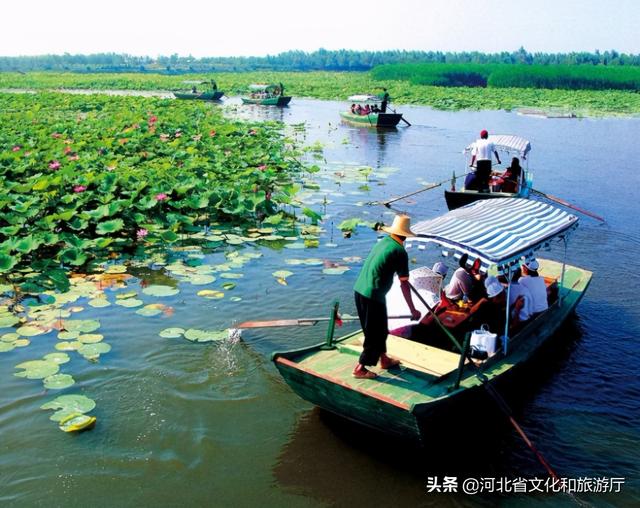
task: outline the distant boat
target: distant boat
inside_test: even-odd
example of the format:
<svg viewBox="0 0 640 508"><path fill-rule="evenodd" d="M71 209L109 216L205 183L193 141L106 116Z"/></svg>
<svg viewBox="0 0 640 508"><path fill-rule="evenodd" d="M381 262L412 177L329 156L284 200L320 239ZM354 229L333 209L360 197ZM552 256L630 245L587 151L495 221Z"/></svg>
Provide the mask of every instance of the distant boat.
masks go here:
<svg viewBox="0 0 640 508"><path fill-rule="evenodd" d="M277 84L253 84L249 86L250 96L241 97L243 104L251 104L271 106L287 106L290 102L292 98L291 96L284 96L284 85L281 83Z"/></svg>
<svg viewBox="0 0 640 508"><path fill-rule="evenodd" d="M579 303L593 277L590 271L561 262L538 258L540 276L546 284L549 308L515 329L510 326L510 312L506 312L505 331L495 330L500 336L508 330L507 337L486 349L484 357L470 359L470 332L482 327L488 306L496 310L483 298L467 307L445 306L435 311L441 324L457 341L455 345L442 332L432 315L425 313L421 321L398 328L390 318L387 348L390 356L401 359L401 367L387 371L374 367L379 376L374 380L354 378L351 373L362 351L363 334L360 330L333 341L333 327L328 330L326 342L293 350L273 353L272 359L286 382L300 397L335 414L385 433L412 440L425 442L439 437L430 433L430 425L437 417L446 420L447 411L454 406L461 407L480 396L484 382L494 383L507 378L512 382L516 373L546 344ZM418 223L411 228L418 235L406 241L424 246L431 245L454 256L466 254L480 260L484 271L490 266L507 275L511 273L522 256L529 258L556 239L563 244L579 221L577 217L545 203L513 198L478 202L436 218ZM426 307L416 307L424 313Z"/></svg>
<svg viewBox="0 0 640 508"><path fill-rule="evenodd" d="M205 100L212 101L219 100L224 94L224 92L218 90L217 83L213 80L209 81L184 81L183 83L191 85L191 91L176 91L172 92L177 99L188 100ZM204 90L200 91L198 89L198 85L205 88Z"/></svg>
<svg viewBox="0 0 640 508"><path fill-rule="evenodd" d="M348 98L350 102L360 108L360 112L364 108L368 108L366 113L359 112L350 110L346 111L341 111L340 115L344 121L357 126L384 128L389 128L396 127L403 118L401 113L391 112L381 112L382 97L371 95L355 95Z"/></svg>
<svg viewBox="0 0 640 508"><path fill-rule="evenodd" d="M448 209L452 210L478 200L514 197L527 198L529 197L533 176L531 172L523 167L518 182L516 182L516 192L512 193L496 191L483 192L475 190L469 190L462 187L461 190L455 190L455 172L452 178L452 186L451 190L445 190L444 195ZM528 166L528 156L531 149L531 145L529 141L521 137L512 135L491 135L488 139L493 143L496 150L504 152L510 155L519 157L521 161L526 161ZM463 150L464 155L470 154L473 146L472 143ZM465 167L468 168L468 165L465 158Z"/></svg>

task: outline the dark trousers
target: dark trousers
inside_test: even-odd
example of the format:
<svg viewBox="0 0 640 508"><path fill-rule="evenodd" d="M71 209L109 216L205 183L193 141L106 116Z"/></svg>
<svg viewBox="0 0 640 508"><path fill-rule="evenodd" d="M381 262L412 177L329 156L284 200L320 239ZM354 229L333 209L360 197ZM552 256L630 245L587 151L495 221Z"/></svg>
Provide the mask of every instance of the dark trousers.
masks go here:
<svg viewBox="0 0 640 508"><path fill-rule="evenodd" d="M386 353L386 341L388 333L388 327L386 303L373 300L355 292L355 302L359 318L364 334L364 347L359 359L359 363L366 366L373 366L377 364L381 354Z"/></svg>
<svg viewBox="0 0 640 508"><path fill-rule="evenodd" d="M476 168L475 172L468 174L465 180L465 189L470 190L475 190L483 192L489 192L489 184L492 168L492 164L490 160L480 160L476 162Z"/></svg>

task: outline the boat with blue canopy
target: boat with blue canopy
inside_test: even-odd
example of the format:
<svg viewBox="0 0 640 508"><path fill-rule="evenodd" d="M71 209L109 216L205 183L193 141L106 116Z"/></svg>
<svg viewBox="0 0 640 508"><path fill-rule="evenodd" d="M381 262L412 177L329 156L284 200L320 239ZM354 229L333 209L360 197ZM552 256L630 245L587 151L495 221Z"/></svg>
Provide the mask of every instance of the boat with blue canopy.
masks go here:
<svg viewBox="0 0 640 508"><path fill-rule="evenodd" d="M241 98L243 104L250 104L286 107L293 97L284 95L285 86L281 83L277 84L269 84L259 83L250 85L249 88L250 94Z"/></svg>
<svg viewBox="0 0 640 508"><path fill-rule="evenodd" d="M385 370L375 367L377 379L356 379L351 372L362 350L363 332L357 331L334 340L332 319L324 342L294 350L273 353L272 358L284 379L299 396L328 411L382 432L418 441L428 441L429 423L452 407L477 396L484 383L493 383L518 373L543 345L558 339L554 334L576 307L589 285L592 275L590 271L565 263L568 240L579 222L576 216L546 203L517 198L505 198L478 201L433 219L420 222L411 227L416 236L407 239L407 247L432 260L440 254L457 261L464 256L476 262L482 275L502 276L502 285L508 301L514 275L522 259L529 260L537 256L538 276L544 280L548 302L547 309L524 323L513 326L508 304L504 308L504 330L490 330L500 337L483 357L472 357L470 343L474 334L483 329L487 308L495 309L485 296L463 304L447 303L441 290L442 278L425 266L410 271L414 303L423 316L418 322L389 319L388 354L402 361L400 368ZM389 315L394 316L394 308L407 313L398 284L386 295ZM538 257L539 252L559 246L561 261ZM337 316L337 303L332 310L332 316Z"/></svg>
<svg viewBox="0 0 640 508"><path fill-rule="evenodd" d="M346 122L358 126L382 128L391 128L396 127L403 118L402 113L390 112L386 111L386 102L382 108L382 98L374 95L353 95L348 98L352 105L349 110L340 112L340 116Z"/></svg>
<svg viewBox="0 0 640 508"><path fill-rule="evenodd" d="M186 80L182 82L187 85L191 86L191 91L176 91L172 92L177 99L188 100L202 100L215 101L221 99L225 92L218 90L217 83L213 80L208 81L194 80Z"/></svg>
<svg viewBox="0 0 640 508"><path fill-rule="evenodd" d="M451 183L451 189L443 191L449 211L477 200L498 198L515 197L528 198L533 184L533 173L529 169L529 156L531 149L531 143L525 138L514 135L490 135L488 139L502 156L509 157L517 157L521 163L525 163L518 177L507 186L499 175L495 174L489 183L490 187L488 192L462 188L456 191L456 176L454 171ZM473 146L472 143L463 150L465 165L465 171L462 176L466 175Z"/></svg>

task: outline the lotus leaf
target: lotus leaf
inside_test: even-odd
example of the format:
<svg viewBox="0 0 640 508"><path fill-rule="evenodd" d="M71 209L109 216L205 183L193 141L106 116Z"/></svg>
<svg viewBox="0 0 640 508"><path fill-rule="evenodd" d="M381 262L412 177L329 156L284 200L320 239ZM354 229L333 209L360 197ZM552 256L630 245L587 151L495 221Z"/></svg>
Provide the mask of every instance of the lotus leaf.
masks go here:
<svg viewBox="0 0 640 508"><path fill-rule="evenodd" d="M95 417L78 413L71 413L61 420L60 419L59 427L62 431L67 432L73 432L91 428L94 426L96 419Z"/></svg>
<svg viewBox="0 0 640 508"><path fill-rule="evenodd" d="M70 375L66 374L55 374L44 378L43 382L45 389L63 389L73 385L75 382L74 378Z"/></svg>
<svg viewBox="0 0 640 508"><path fill-rule="evenodd" d="M244 277L244 274L240 273L228 273L224 272L226 273L221 273L220 276L221 278L230 279L239 279Z"/></svg>
<svg viewBox="0 0 640 508"><path fill-rule="evenodd" d="M231 296L229 300L233 302L238 302L242 300L242 298L237 296Z"/></svg>
<svg viewBox="0 0 640 508"><path fill-rule="evenodd" d="M24 347L28 346L31 342L30 340L26 339L18 339L13 342L13 345L16 347Z"/></svg>
<svg viewBox="0 0 640 508"><path fill-rule="evenodd" d="M70 358L66 353L49 353L44 356L43 359L59 364L63 364L69 362Z"/></svg>
<svg viewBox="0 0 640 508"><path fill-rule="evenodd" d="M111 305L111 303L105 298L97 298L90 300L86 303L92 307L97 308L101 308L106 307Z"/></svg>
<svg viewBox="0 0 640 508"><path fill-rule="evenodd" d="M224 292L215 290L202 290L197 293L197 295L208 299L220 299L224 297Z"/></svg>
<svg viewBox="0 0 640 508"><path fill-rule="evenodd" d="M213 276L209 275L203 275L198 275L190 276L187 281L194 285L204 285L209 284L215 281L217 279Z"/></svg>
<svg viewBox="0 0 640 508"><path fill-rule="evenodd" d="M105 271L106 274L121 274L126 273L127 269L127 266L123 265L110 265Z"/></svg>
<svg viewBox="0 0 640 508"><path fill-rule="evenodd" d="M0 328L6 328L11 327L19 322L19 318L18 317L11 314L4 314L0 316Z"/></svg>
<svg viewBox="0 0 640 508"><path fill-rule="evenodd" d="M147 317L150 317L158 315L162 313L162 309L151 305L147 305L142 308L137 310L136 314Z"/></svg>
<svg viewBox="0 0 640 508"><path fill-rule="evenodd" d="M100 322L97 320L65 320L64 323L65 329L68 331L76 331L80 332L89 333L94 331L100 328Z"/></svg>
<svg viewBox="0 0 640 508"><path fill-rule="evenodd" d="M18 377L23 377L29 379L41 379L57 373L59 370L58 364L54 362L46 360L32 360L15 365L17 369L24 369L23 371L13 374Z"/></svg>
<svg viewBox="0 0 640 508"><path fill-rule="evenodd" d="M129 292L120 293L116 295L116 299L120 300L121 299L133 298L133 297L137 296L137 291L127 291Z"/></svg>
<svg viewBox="0 0 640 508"><path fill-rule="evenodd" d="M53 400L40 406L41 409L45 410L50 409L71 412L86 413L94 409L96 405L93 400L83 395L73 394L59 396ZM61 412L59 411L50 417L50 419L57 421L62 418L55 419L53 418Z"/></svg>
<svg viewBox="0 0 640 508"><path fill-rule="evenodd" d="M159 332L159 336L165 338L177 338L182 336L185 332L184 328L174 327L172 328L167 328Z"/></svg>
<svg viewBox="0 0 640 508"><path fill-rule="evenodd" d="M327 275L341 275L346 272L350 270L350 268L345 266L337 266L339 267L335 267L323 268L322 272Z"/></svg>
<svg viewBox="0 0 640 508"><path fill-rule="evenodd" d="M226 290L231 290L235 288L236 287L236 283L232 282L227 282L222 284L222 288Z"/></svg>
<svg viewBox="0 0 640 508"><path fill-rule="evenodd" d="M277 271L272 273L273 276L277 278L280 278L285 279L290 276L294 273L286 270L279 270Z"/></svg>
<svg viewBox="0 0 640 508"><path fill-rule="evenodd" d="M194 329L188 329L184 334L184 338L193 342L210 342L214 341L223 340L227 338L228 334L227 330L208 331L204 330Z"/></svg>
<svg viewBox="0 0 640 508"><path fill-rule="evenodd" d="M82 345L82 343L78 341L74 341L70 342L66 341L61 341L54 346L56 350L61 351L71 351L78 350Z"/></svg>
<svg viewBox="0 0 640 508"><path fill-rule="evenodd" d="M164 297L176 295L180 292L179 289L164 285L151 285L143 289L143 293L151 296Z"/></svg>
<svg viewBox="0 0 640 508"><path fill-rule="evenodd" d="M78 352L88 359L97 359L100 355L111 351L111 347L108 343L100 342L101 343L83 344L78 350Z"/></svg>
<svg viewBox="0 0 640 508"><path fill-rule="evenodd" d="M31 337L40 335L48 332L51 330L48 328L43 328L39 326L29 325L24 325L16 330L17 334L27 337Z"/></svg>
<svg viewBox="0 0 640 508"><path fill-rule="evenodd" d="M124 307L129 308L133 308L138 307L144 304L145 303L141 300L133 298L127 298L129 299L116 300L115 304Z"/></svg>
<svg viewBox="0 0 640 508"><path fill-rule="evenodd" d="M5 352L11 351L12 350L16 347L13 343L7 342L0 342L0 353Z"/></svg>
<svg viewBox="0 0 640 508"><path fill-rule="evenodd" d="M77 331L63 331L59 332L57 338L61 340L70 340L75 339L79 336L80 332L76 330Z"/></svg>
<svg viewBox="0 0 640 508"><path fill-rule="evenodd" d="M84 344L98 343L99 342L103 340L103 335L99 334L82 334L84 335L79 335L78 340Z"/></svg>
<svg viewBox="0 0 640 508"><path fill-rule="evenodd" d="M8 342L11 343L20 338L20 337L21 336L14 332L10 332L5 334L0 337L0 341L4 342Z"/></svg>
<svg viewBox="0 0 640 508"><path fill-rule="evenodd" d="M112 219L114 220L105 221L99 224L96 228L96 233L99 235L105 235L116 232L122 229L124 225L124 221L121 219Z"/></svg>
<svg viewBox="0 0 640 508"><path fill-rule="evenodd" d="M290 243L285 245L285 248L292 249L302 249L306 248L306 245L303 243Z"/></svg>

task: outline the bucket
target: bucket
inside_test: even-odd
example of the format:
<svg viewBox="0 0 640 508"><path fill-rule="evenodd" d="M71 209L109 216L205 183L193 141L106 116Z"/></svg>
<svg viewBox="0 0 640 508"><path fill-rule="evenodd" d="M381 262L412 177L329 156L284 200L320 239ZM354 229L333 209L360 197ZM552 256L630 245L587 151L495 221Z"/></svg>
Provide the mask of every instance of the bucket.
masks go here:
<svg viewBox="0 0 640 508"><path fill-rule="evenodd" d="M488 330L487 325L482 325L480 329L472 332L470 340L470 347L478 351L485 351L489 357L495 354L497 334L492 333Z"/></svg>

